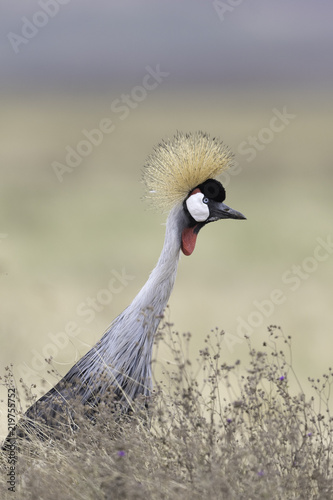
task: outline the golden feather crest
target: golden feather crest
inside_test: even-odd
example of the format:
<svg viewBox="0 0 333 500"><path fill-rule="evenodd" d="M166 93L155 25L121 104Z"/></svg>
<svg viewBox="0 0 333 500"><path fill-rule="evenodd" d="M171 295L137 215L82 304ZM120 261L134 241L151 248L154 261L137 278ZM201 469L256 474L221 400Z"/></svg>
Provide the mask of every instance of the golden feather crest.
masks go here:
<svg viewBox="0 0 333 500"><path fill-rule="evenodd" d="M147 159L143 171L143 181L146 187L146 198L152 201L155 206L163 210L169 210L174 205L183 201L191 190L208 179L215 178L223 171L231 166L233 155L225 145L217 138L210 138L208 134L200 132L186 134L179 132L171 139L163 141L155 147L153 152Z"/></svg>

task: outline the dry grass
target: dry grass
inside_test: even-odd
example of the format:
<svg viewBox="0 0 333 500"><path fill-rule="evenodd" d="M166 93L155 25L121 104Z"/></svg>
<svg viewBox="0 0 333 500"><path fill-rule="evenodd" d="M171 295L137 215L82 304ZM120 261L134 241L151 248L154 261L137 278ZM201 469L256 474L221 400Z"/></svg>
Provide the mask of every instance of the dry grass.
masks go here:
<svg viewBox="0 0 333 500"><path fill-rule="evenodd" d="M150 427L146 426L140 413L115 421L106 404L100 407L95 424L82 417L77 409L78 430L62 439L42 442L36 439L22 443L18 452L16 468L17 480L15 498L27 500L36 498L49 499L200 499L204 498L225 499L331 499L333 495L332 465L332 420L329 410L329 395L332 382L332 370L319 381L311 380L313 396L308 400L299 384L296 394L291 394L290 383L297 379L292 366L290 341L278 327L270 327L267 340L261 351L253 349L249 341L249 362L243 368L239 362L230 366L222 359L221 348L223 332L214 331L207 337L196 364L190 362L187 355L191 339L189 334L182 336L175 332L171 324L165 323L159 332L156 341L167 345L169 361L163 369L164 383L155 381L155 390L150 407ZM14 498L3 482L0 493L1 498ZM9 369L4 380L7 386L13 383ZM1 458L3 471L7 464L8 454L4 453Z"/></svg>

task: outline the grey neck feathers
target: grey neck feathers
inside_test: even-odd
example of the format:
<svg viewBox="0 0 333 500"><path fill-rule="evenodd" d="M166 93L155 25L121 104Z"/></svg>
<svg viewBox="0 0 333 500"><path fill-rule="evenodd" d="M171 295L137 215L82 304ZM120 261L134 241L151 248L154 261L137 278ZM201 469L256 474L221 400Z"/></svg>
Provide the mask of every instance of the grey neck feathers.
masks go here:
<svg viewBox="0 0 333 500"><path fill-rule="evenodd" d="M147 308L152 308L152 312L156 315L160 315L165 307L170 296L175 280L179 260L181 240L181 233L185 224L182 206L176 206L170 213L167 220L164 244L162 251L156 266L151 273L148 280L127 310L129 309L134 311L143 310Z"/></svg>
<svg viewBox="0 0 333 500"><path fill-rule="evenodd" d="M172 209L167 219L164 245L159 260L146 283L130 305L114 321L109 327L102 338L79 362L77 368L84 373L91 372L91 366L96 377L104 372L108 374L101 392L111 383L122 395L121 400L133 399L139 394L149 395L151 388L151 359L154 336L160 322L161 316L170 296L175 280L179 258L181 243L181 233L186 224L185 214L182 206L178 205ZM89 396L90 391L86 391L84 399ZM90 369L86 370L88 364Z"/></svg>

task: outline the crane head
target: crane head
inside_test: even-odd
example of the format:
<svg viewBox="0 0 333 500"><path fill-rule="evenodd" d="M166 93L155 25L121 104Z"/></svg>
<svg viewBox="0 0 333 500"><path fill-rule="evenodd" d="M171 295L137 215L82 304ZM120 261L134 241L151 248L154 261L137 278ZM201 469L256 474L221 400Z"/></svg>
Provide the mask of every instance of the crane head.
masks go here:
<svg viewBox="0 0 333 500"><path fill-rule="evenodd" d="M191 191L183 203L183 208L187 216L188 224L182 231L181 248L185 255L191 255L195 247L197 236L201 228L208 223L223 219L247 219L243 214L231 208L224 203L226 195L225 189L221 183L215 179L208 179Z"/></svg>
<svg viewBox="0 0 333 500"><path fill-rule="evenodd" d="M208 223L222 219L246 219L242 214L224 204L225 196L225 190L221 183L216 179L221 173L232 165L233 156L229 149L217 138L212 138L206 133L200 131L186 134L179 132L172 138L161 142L147 159L143 172L143 180L147 189L146 197L152 201L155 206L164 210L169 210L178 206L183 212L184 218L181 230L181 249L185 255L191 255L195 246L197 235L201 228Z"/></svg>

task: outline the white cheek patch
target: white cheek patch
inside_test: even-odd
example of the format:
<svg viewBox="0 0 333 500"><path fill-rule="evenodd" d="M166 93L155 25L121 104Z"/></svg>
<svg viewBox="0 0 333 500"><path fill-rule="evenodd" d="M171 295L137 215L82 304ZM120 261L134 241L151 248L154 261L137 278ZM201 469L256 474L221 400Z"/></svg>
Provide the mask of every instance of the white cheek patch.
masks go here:
<svg viewBox="0 0 333 500"><path fill-rule="evenodd" d="M206 221L209 216L209 210L208 205L202 202L204 195L200 192L192 195L186 200L187 209L195 221L200 222Z"/></svg>

